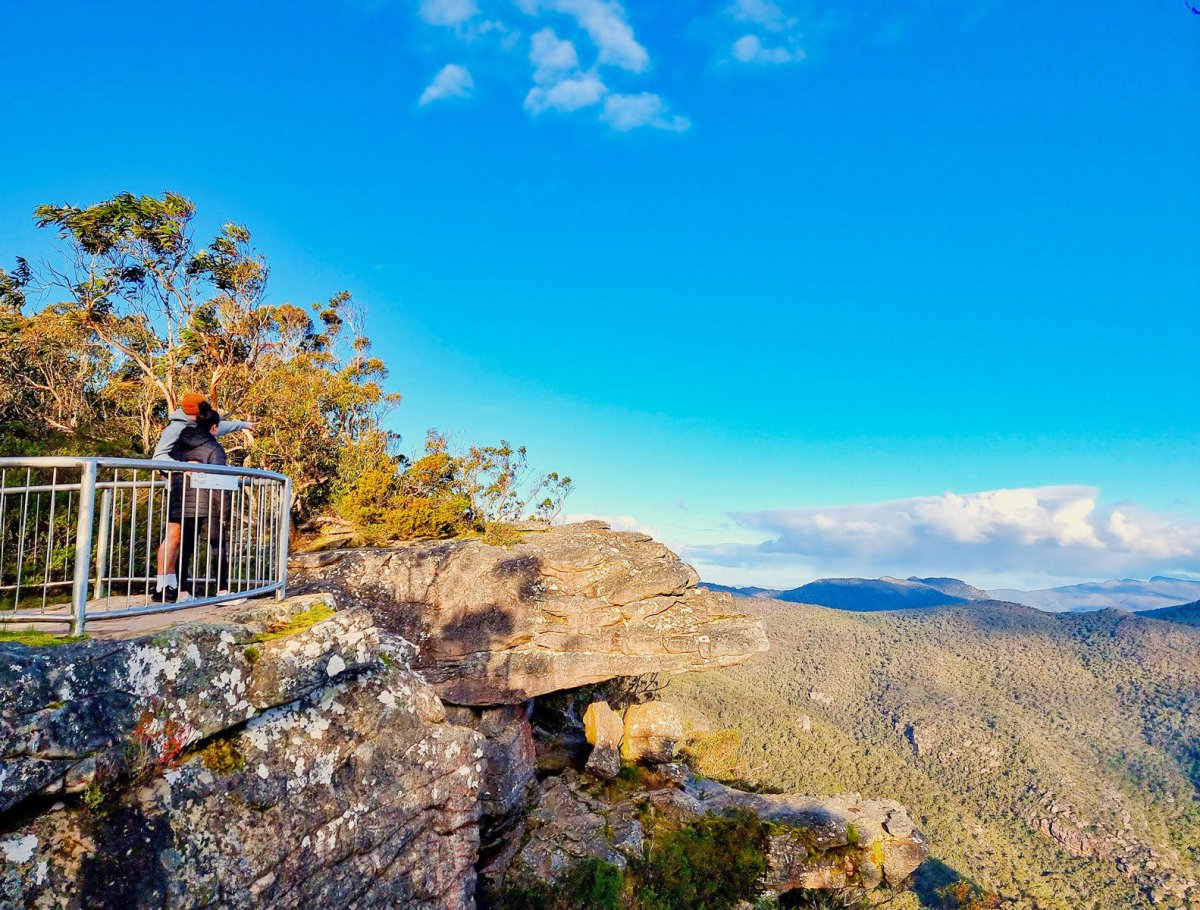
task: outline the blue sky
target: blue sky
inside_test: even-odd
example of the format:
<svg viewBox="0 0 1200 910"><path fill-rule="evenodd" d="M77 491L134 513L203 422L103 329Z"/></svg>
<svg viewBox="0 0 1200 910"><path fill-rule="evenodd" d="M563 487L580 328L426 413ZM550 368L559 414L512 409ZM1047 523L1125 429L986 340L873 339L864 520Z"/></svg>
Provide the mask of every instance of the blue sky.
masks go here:
<svg viewBox="0 0 1200 910"><path fill-rule="evenodd" d="M0 94L10 131L0 153L0 262L47 252L30 216L38 202L90 203L120 191L181 191L196 201L207 230L228 219L245 222L273 263L272 296L305 304L347 287L369 310L371 332L404 401L392 421L413 448L432 425L465 442L505 437L527 445L538 466L570 472L579 485L568 510L652 528L716 581L789 585L832 574L959 574L978 584L1035 586L1109 575L1200 574L1200 359L1200 19L1175 0L1073 4L992 0L617 2L610 0L328 0L324 2L12 4Z"/></svg>

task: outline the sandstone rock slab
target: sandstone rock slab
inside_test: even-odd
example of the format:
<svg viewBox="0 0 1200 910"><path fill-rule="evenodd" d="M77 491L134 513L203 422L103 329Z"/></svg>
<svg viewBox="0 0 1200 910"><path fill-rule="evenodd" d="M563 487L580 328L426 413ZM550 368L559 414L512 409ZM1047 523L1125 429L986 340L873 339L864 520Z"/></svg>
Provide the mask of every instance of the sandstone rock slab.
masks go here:
<svg viewBox="0 0 1200 910"><path fill-rule="evenodd" d="M653 764L673 762L675 756L676 746L684 738L684 730L676 709L669 702L651 701L629 706L625 711L621 756L628 761Z"/></svg>
<svg viewBox="0 0 1200 910"><path fill-rule="evenodd" d="M585 737L592 749L586 762L585 770L599 777L607 779L615 778L620 770L621 760L620 749L624 728L623 719L604 701L595 701L588 705L583 718Z"/></svg>
<svg viewBox="0 0 1200 910"><path fill-rule="evenodd" d="M369 609L380 625L419 646L417 665L448 703L479 706L522 703L535 696L624 676L704 670L734 665L768 648L761 622L738 612L731 596L697 587L697 574L661 544L642 534L610 531L603 523L589 522L524 533L522 542L508 549L488 545L478 539L414 543L379 549L355 549L293 558L289 573L293 588L339 592L341 601Z"/></svg>

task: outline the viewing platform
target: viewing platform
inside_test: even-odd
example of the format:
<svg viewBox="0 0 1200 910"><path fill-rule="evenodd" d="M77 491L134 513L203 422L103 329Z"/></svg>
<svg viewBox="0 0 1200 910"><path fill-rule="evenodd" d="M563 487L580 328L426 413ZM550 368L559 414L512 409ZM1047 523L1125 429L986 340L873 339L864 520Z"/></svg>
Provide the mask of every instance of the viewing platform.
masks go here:
<svg viewBox="0 0 1200 910"><path fill-rule="evenodd" d="M72 635L140 634L171 623L163 615L186 609L188 619L209 618L220 605L266 597L285 598L292 483L286 475L250 468L144 459L54 457L23 458L5 457L0 458L0 630L63 627ZM173 588L162 585L161 576L175 579Z"/></svg>

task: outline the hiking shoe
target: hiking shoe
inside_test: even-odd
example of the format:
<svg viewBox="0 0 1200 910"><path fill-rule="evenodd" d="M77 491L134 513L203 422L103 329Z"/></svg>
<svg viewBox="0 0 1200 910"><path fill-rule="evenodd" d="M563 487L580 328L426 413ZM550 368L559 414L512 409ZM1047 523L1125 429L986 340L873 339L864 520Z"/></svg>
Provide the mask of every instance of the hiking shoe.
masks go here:
<svg viewBox="0 0 1200 910"><path fill-rule="evenodd" d="M154 591L151 596L151 601L155 603L171 603L179 599L179 593L177 588L168 586L163 589Z"/></svg>

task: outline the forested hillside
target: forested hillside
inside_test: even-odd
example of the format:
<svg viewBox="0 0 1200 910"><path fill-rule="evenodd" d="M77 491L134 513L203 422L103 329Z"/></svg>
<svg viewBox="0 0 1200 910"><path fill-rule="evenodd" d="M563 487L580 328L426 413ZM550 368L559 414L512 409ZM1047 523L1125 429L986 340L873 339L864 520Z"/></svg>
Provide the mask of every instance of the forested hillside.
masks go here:
<svg viewBox="0 0 1200 910"><path fill-rule="evenodd" d="M1003 907L1066 910L1196 906L1200 899L1192 883L1200 876L1200 629L1108 611L1060 616L997 601L902 612L855 613L770 600L742 600L744 608L764 615L772 650L748 665L703 677L672 680L667 696L683 708L694 726L740 733L740 759L734 773L764 787L825 794L848 790L888 793L907 804L932 841L934 858L920 872L918 885L927 907L954 906L955 901L936 897L936 890L959 876L1003 897ZM700 736L698 751L736 737Z"/></svg>

